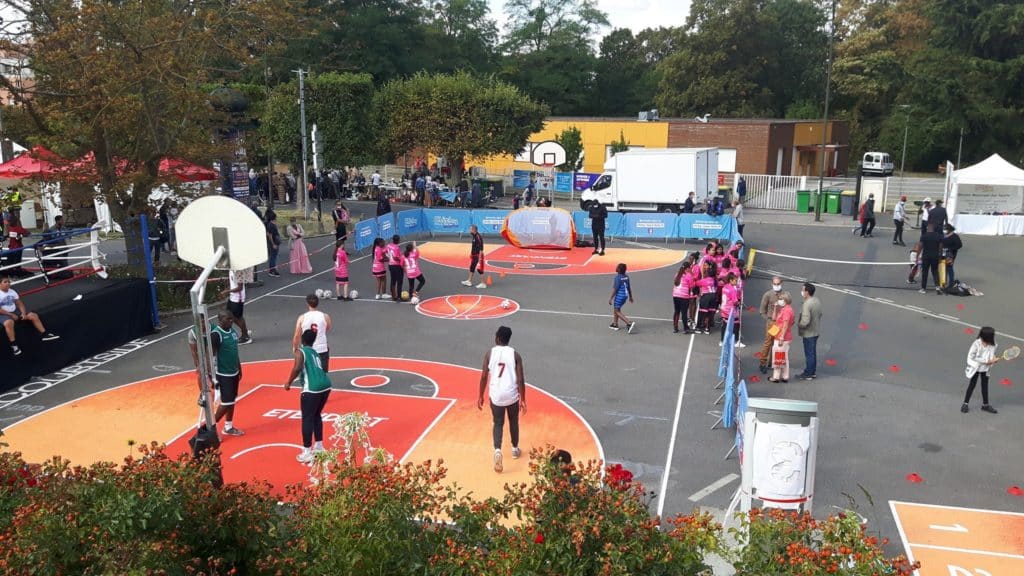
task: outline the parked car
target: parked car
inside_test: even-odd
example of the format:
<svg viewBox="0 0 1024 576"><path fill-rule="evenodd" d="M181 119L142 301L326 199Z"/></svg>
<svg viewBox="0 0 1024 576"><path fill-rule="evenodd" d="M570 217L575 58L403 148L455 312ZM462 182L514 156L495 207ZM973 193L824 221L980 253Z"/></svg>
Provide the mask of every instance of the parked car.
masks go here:
<svg viewBox="0 0 1024 576"><path fill-rule="evenodd" d="M868 152L863 155L862 170L864 174L884 176L889 176L893 174L894 170L894 164L889 154L884 152Z"/></svg>

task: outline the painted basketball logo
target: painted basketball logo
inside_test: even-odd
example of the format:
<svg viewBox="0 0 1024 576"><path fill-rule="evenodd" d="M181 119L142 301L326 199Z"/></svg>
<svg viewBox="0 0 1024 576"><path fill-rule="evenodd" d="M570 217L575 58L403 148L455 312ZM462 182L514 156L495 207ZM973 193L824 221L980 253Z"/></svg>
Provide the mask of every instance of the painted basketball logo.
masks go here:
<svg viewBox="0 0 1024 576"><path fill-rule="evenodd" d="M673 265L686 256L686 251L666 249L607 248L607 256L594 255L591 249L552 250L521 248L504 244L488 245L485 249L485 257L488 268L512 275L531 275L566 276L614 274L618 262L629 262L629 269L634 272L655 269ZM465 269L467 245L462 243L432 241L419 248L423 260L452 268Z"/></svg>
<svg viewBox="0 0 1024 576"><path fill-rule="evenodd" d="M506 317L518 311L520 307L517 302L497 296L487 295L452 295L432 298L419 303L416 308L419 313L435 318L459 320L491 320Z"/></svg>

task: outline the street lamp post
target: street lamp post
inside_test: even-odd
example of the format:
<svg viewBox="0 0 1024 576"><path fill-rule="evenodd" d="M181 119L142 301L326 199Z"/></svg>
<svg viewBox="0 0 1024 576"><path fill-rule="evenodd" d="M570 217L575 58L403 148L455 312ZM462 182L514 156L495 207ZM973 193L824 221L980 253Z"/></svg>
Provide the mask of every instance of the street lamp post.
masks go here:
<svg viewBox="0 0 1024 576"><path fill-rule="evenodd" d="M819 178L817 196L815 200L815 222L821 222L821 211L824 173L826 169L827 161L828 123L832 61L836 7L836 0L832 0L827 60L823 125L822 146L821 155L822 153L821 168L819 174Z"/></svg>
<svg viewBox="0 0 1024 576"><path fill-rule="evenodd" d="M902 149L901 155L900 178L899 190L901 197L903 192L904 174L906 152L909 123L909 118L911 107L910 105L899 105L900 109L905 110L906 114L905 121L905 126Z"/></svg>

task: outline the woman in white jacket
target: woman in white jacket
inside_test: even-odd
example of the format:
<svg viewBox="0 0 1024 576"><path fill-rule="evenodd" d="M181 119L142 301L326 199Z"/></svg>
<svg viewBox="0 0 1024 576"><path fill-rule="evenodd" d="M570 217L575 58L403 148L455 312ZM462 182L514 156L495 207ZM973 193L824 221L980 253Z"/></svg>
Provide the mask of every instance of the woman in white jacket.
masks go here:
<svg viewBox="0 0 1024 576"><path fill-rule="evenodd" d="M982 410L996 415L997 410L989 404L988 389L989 377L988 372L991 366L1000 360L996 355L995 333L992 327L985 326L980 329L978 337L972 344L968 353L965 374L969 379L969 383L961 409L961 413L967 413L969 409L969 401L980 376L983 402Z"/></svg>
<svg viewBox="0 0 1024 576"><path fill-rule="evenodd" d="M893 240L893 245L905 246L903 239L903 231L906 215L906 196L901 196L894 208L893 217L895 228Z"/></svg>

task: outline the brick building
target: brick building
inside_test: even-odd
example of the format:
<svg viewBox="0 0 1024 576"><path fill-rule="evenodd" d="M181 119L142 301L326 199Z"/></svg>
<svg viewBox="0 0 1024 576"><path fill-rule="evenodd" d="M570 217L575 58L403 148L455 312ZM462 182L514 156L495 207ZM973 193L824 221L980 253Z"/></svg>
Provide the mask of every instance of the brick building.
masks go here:
<svg viewBox="0 0 1024 576"><path fill-rule="evenodd" d="M580 130L584 146L584 172L601 173L612 142L624 137L631 147L719 147L719 173L733 173L818 176L821 164L821 122L810 120L760 119L709 119L708 123L693 119L662 119L655 121L640 121L631 118L553 117L547 120L543 129L530 137L530 145L553 139L566 128L574 126ZM831 121L829 125L827 152L827 173L845 174L849 160L849 127L845 121ZM480 161L489 174L509 174L516 169L532 169L524 157L497 156Z"/></svg>

